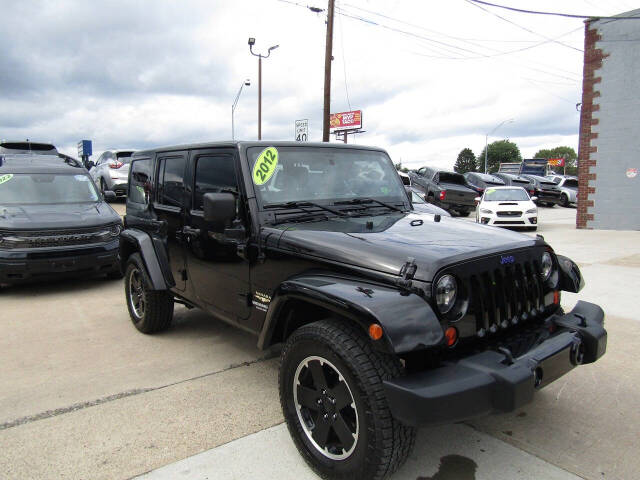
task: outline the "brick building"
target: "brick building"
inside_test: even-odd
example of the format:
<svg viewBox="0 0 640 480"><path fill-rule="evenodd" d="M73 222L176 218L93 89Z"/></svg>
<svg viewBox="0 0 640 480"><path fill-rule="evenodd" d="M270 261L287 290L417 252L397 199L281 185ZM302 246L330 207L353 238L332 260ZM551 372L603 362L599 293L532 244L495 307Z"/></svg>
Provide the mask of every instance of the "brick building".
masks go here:
<svg viewBox="0 0 640 480"><path fill-rule="evenodd" d="M593 19L585 22L585 37L582 104L581 109L579 151L579 179L580 187L578 198L577 228L595 229L640 230L640 20ZM618 15L624 17L640 17L640 9Z"/></svg>

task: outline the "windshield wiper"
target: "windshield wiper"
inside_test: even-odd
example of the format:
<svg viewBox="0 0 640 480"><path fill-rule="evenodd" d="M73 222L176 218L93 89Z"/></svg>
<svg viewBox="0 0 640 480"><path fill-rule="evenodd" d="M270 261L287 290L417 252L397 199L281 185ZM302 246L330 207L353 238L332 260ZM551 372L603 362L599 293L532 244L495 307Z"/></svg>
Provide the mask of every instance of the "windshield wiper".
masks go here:
<svg viewBox="0 0 640 480"><path fill-rule="evenodd" d="M263 209L288 208L296 208L301 210L307 213L318 213L303 207L316 207L334 214L340 216L346 216L345 212L339 211L317 203L306 201L291 201L289 202L279 203L275 203L264 205Z"/></svg>
<svg viewBox="0 0 640 480"><path fill-rule="evenodd" d="M347 200L334 202L334 205L347 205L351 204L356 205L361 205L369 203L375 203L381 206L383 206L392 210L403 212L404 210L394 205L389 204L378 200L373 198L365 197L357 197Z"/></svg>

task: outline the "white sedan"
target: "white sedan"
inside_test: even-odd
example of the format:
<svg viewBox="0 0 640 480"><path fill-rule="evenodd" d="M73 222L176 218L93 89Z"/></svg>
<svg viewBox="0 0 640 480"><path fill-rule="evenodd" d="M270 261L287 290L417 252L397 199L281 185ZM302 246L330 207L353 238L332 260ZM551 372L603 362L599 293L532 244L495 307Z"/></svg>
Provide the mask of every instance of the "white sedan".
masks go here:
<svg viewBox="0 0 640 480"><path fill-rule="evenodd" d="M477 206L476 209L476 222L487 225L492 225L506 227L518 227L533 230L537 230L538 211L534 201L538 198L529 196L528 192L522 187L505 186L503 187L494 187L486 189L482 197L476 197Z"/></svg>

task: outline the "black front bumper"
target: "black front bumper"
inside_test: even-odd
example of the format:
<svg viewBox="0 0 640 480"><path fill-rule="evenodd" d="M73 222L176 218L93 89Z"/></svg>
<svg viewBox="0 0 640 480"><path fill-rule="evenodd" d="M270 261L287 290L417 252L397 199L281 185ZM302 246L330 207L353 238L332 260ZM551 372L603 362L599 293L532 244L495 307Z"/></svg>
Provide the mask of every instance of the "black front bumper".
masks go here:
<svg viewBox="0 0 640 480"><path fill-rule="evenodd" d="M75 276L105 274L119 271L119 239L102 244L87 246L40 248L31 250L0 250L0 284L13 284Z"/></svg>
<svg viewBox="0 0 640 480"><path fill-rule="evenodd" d="M603 327L604 313L598 305L580 301L570 313L549 319L557 328L555 334L520 357L512 359L497 351L486 351L452 362L447 362L438 368L383 382L393 417L408 425L434 425L455 422L491 413L501 413L510 412L532 401L535 391L547 385L579 365L594 362L606 352L607 334Z"/></svg>

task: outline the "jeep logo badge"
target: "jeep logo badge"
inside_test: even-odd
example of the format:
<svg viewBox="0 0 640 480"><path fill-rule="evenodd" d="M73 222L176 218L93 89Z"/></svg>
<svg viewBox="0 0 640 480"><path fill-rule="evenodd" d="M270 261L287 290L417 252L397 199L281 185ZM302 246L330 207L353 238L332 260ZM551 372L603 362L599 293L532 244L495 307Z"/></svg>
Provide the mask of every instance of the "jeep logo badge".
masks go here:
<svg viewBox="0 0 640 480"><path fill-rule="evenodd" d="M510 264L512 264L516 261L515 260L514 256L510 255L511 256L502 256L500 257L500 261L501 265Z"/></svg>

